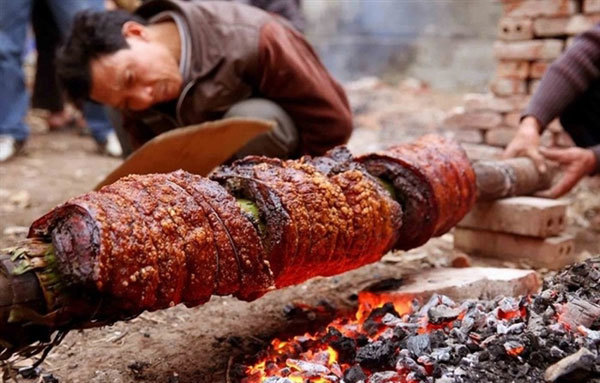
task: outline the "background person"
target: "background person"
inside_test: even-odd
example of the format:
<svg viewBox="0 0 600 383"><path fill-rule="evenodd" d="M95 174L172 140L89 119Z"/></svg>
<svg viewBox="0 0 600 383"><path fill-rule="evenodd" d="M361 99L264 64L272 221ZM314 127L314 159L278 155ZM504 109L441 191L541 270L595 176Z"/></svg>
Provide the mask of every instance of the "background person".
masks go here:
<svg viewBox="0 0 600 383"><path fill-rule="evenodd" d="M558 162L564 170L563 177L548 189L537 194L541 196L554 198L564 195L574 187L584 176L594 174L600 171L600 23L593 28L577 37L571 46L548 69L531 99L524 113L516 136L507 147L504 154L505 157L525 156L531 157L541 171L545 171L544 158ZM578 147L566 148L548 148L540 147L540 136L548 124L557 116L565 130L571 137Z"/></svg>
<svg viewBox="0 0 600 383"><path fill-rule="evenodd" d="M29 129L24 120L26 114L29 107L29 96L26 90L22 65L24 53L27 30L31 17L34 0L0 0L0 82L3 86L3 90L0 94L0 162L7 160L16 154L24 144L29 135ZM103 152L113 155L121 155L120 147L103 107L92 103L84 103L83 108L83 113L87 121L89 130ZM51 18L59 32L60 36L65 36L70 28L74 16L77 12L88 9L99 10L103 9L104 0L36 0L46 2L40 5L51 12L44 17ZM55 47L47 47L42 45L42 65L52 65ZM50 82L39 86L52 86L52 80L55 76L52 68L47 69L45 79ZM55 42L57 36L48 35L42 42L51 44ZM37 102L41 98L49 99L44 95L38 94ZM57 105L52 108L58 109Z"/></svg>

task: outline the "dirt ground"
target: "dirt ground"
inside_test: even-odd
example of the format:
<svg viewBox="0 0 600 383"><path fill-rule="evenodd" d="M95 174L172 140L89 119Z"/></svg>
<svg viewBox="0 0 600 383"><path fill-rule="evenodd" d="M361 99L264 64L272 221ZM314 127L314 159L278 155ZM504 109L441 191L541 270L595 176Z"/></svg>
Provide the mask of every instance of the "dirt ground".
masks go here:
<svg viewBox="0 0 600 383"><path fill-rule="evenodd" d="M110 382L192 382L197 383L226 382L231 358L244 352L251 352L251 347L260 344L277 333L299 331L315 319L310 316L290 318L285 315L290 303L299 301L313 306L324 301L337 308L347 308L353 305L352 295L368 284L385 277L398 276L421 268L447 265L454 256L451 233L411 252L388 254L381 262L333 278L316 278L302 285L273 292L254 302L244 303L229 297L216 297L201 307L190 309L178 306L161 312L146 313L127 323L120 322L103 328L71 332L62 343L52 351L42 366L42 373L51 374L61 382L99 383ZM33 115L29 118L34 130L22 156L0 166L0 248L11 245L24 236L29 225L33 220L70 197L88 191L121 161L99 155L91 138L70 132L46 133L40 120ZM434 130L446 111L460 103L461 95L436 93L412 84L390 87L375 85L356 84L349 88L358 126L349 146L355 152L366 152L394 142L404 141ZM578 237L578 251L583 254L600 253L598 234L593 228L595 220L600 221L599 183L591 182L572 195L577 208L569 213L572 224L570 228Z"/></svg>

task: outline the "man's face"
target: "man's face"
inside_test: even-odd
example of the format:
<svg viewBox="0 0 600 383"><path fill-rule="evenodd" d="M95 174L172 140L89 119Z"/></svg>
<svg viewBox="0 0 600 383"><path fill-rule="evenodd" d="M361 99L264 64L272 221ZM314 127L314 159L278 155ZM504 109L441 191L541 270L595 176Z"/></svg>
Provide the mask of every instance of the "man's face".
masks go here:
<svg viewBox="0 0 600 383"><path fill-rule="evenodd" d="M182 82L177 60L164 45L148 39L142 27L142 32L125 36L130 48L121 49L111 54L105 55L91 61L91 68L92 84L90 96L92 100L124 110L144 110L155 104L176 99L180 93Z"/></svg>

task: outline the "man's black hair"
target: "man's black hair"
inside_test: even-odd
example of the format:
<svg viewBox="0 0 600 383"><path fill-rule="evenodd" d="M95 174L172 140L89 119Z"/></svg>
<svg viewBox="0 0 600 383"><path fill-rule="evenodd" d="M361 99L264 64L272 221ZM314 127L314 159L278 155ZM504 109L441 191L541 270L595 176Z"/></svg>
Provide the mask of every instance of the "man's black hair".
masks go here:
<svg viewBox="0 0 600 383"><path fill-rule="evenodd" d="M130 47L122 33L122 25L128 21L135 21L141 24L148 24L142 17L120 10L98 12L84 11L77 14L74 19L71 31L64 45L57 55L57 74L69 97L76 102L89 99L92 84L90 62L100 56L113 53Z"/></svg>

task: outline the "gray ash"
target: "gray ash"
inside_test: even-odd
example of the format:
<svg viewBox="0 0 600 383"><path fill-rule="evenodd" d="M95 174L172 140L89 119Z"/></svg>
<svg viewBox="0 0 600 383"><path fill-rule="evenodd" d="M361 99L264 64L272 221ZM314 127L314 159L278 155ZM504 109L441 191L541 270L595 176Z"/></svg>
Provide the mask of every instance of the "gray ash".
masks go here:
<svg viewBox="0 0 600 383"><path fill-rule="evenodd" d="M468 300L458 304L446 296L435 295L423 305L412 303L412 312L402 313L391 303L375 309L361 321L344 318L332 322L326 330L311 336L296 337L284 343L276 340L258 356L263 364L246 367L244 376L237 379L243 383L273 382L282 383L304 382L362 383L389 382L414 383L497 383L511 382L518 383L567 382L600 383L600 256L569 267L544 281L543 290L537 295L516 298L500 297L494 300Z"/></svg>

